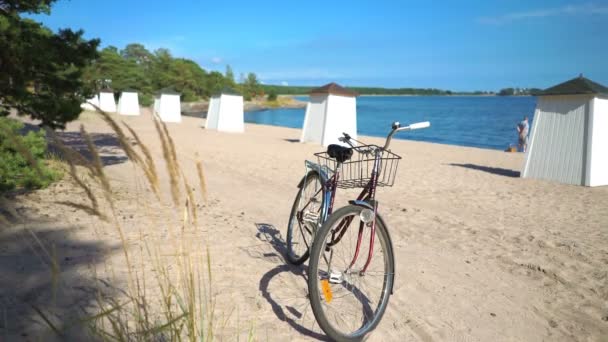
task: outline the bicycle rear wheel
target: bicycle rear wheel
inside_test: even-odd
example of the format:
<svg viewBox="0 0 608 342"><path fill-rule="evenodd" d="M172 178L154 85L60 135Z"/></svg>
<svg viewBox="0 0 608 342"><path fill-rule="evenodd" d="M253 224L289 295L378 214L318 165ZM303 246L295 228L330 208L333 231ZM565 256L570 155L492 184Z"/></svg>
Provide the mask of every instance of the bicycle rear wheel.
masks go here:
<svg viewBox="0 0 608 342"><path fill-rule="evenodd" d="M394 281L394 257L389 235L381 218L371 216L368 209L359 206L349 205L334 212L320 230L315 238L310 256L308 285L311 305L318 324L329 337L337 341L360 341L378 325L386 309ZM364 223L372 218L376 222L372 257L367 269L363 272L370 251L371 223ZM357 257L354 256L359 249Z"/></svg>
<svg viewBox="0 0 608 342"><path fill-rule="evenodd" d="M289 263L297 265L301 264L307 260L309 256L310 247L313 241L315 233L322 222L323 216L324 195L321 178L317 172L311 171L302 179L302 184L292 207L288 224L287 235L287 245L286 258Z"/></svg>

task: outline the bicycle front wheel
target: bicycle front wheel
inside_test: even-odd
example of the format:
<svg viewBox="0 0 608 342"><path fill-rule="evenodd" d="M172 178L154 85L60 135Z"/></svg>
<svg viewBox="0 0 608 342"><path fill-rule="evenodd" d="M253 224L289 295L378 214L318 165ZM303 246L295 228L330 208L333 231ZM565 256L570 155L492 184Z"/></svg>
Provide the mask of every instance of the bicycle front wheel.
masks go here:
<svg viewBox="0 0 608 342"><path fill-rule="evenodd" d="M293 205L290 215L287 232L287 245L286 258L289 263L297 265L301 264L308 259L310 248L316 232L321 224L323 217L324 194L321 179L318 173L314 171L310 171L304 178Z"/></svg>
<svg viewBox="0 0 608 342"><path fill-rule="evenodd" d="M308 286L312 310L319 325L328 336L337 341L360 341L378 325L387 307L394 280L394 257L389 235L381 218L373 216L371 210L359 206L349 205L334 212L320 230L315 238L310 257ZM375 232L372 240L372 223L375 219Z"/></svg>

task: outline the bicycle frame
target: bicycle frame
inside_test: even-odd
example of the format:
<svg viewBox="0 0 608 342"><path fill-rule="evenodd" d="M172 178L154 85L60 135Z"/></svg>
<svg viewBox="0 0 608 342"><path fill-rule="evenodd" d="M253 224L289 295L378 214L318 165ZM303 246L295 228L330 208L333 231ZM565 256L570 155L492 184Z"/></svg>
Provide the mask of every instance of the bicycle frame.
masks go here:
<svg viewBox="0 0 608 342"><path fill-rule="evenodd" d="M374 218L371 225L370 246L366 262L363 268L360 272L362 274L366 271L372 259L375 236L377 205L375 201L375 197L380 164L380 157L381 153L376 153L373 167L370 179L357 198L355 202L360 201L370 202L373 204ZM329 203L327 209L325 218L332 214L337 187L340 175L339 171L340 163L337 163L335 171L331 178L322 186L325 193L326 203ZM338 243L346 232L353 219L344 219L338 226L338 227L332 234L332 241L326 246L330 247ZM363 230L366 223L362 222L360 223L355 253L351 262L347 270L354 266L358 258L363 237Z"/></svg>

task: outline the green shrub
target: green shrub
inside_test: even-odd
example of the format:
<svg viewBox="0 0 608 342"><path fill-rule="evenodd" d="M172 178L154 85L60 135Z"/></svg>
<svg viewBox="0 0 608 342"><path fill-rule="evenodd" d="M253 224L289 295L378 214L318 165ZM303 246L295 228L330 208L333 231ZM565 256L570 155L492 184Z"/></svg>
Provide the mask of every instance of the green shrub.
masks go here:
<svg viewBox="0 0 608 342"><path fill-rule="evenodd" d="M270 90L267 96L267 101L276 101L277 99L277 95L276 91L272 90Z"/></svg>
<svg viewBox="0 0 608 342"><path fill-rule="evenodd" d="M11 119L0 117L0 193L18 188L33 189L41 188L47 186L54 180L58 178L58 174L50 169L44 164L44 160L47 150L47 145L44 132L30 132L26 135L22 135L18 132L25 126L22 123Z"/></svg>
<svg viewBox="0 0 608 342"><path fill-rule="evenodd" d="M139 99L140 105L146 107L152 106L152 105L154 101L154 96L150 95L151 94L142 93L141 95L140 93Z"/></svg>

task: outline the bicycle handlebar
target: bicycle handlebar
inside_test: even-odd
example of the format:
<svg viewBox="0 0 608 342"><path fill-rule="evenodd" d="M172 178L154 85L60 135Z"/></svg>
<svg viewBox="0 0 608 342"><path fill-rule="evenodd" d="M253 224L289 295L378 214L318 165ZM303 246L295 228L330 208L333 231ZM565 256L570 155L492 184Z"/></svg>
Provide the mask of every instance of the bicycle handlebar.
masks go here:
<svg viewBox="0 0 608 342"><path fill-rule="evenodd" d="M424 122L420 122L411 124L407 126L401 126L399 122L393 122L391 126L392 130L389 133L386 139L385 146L381 149L387 150L390 144L392 137L396 132L412 130L421 129L430 127L430 122L426 121ZM346 143L352 147L355 146L349 141L352 139L349 134L343 132L343 137L339 137L338 140L342 142Z"/></svg>
<svg viewBox="0 0 608 342"><path fill-rule="evenodd" d="M420 122L408 125L408 126L401 127L400 123L395 121L392 125L392 129L390 133L389 133L387 137L386 142L383 148L385 150L387 150L390 144L393 135L397 132L411 130L421 129L430 127L430 122L426 121L424 122Z"/></svg>

